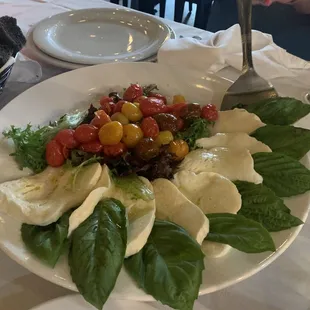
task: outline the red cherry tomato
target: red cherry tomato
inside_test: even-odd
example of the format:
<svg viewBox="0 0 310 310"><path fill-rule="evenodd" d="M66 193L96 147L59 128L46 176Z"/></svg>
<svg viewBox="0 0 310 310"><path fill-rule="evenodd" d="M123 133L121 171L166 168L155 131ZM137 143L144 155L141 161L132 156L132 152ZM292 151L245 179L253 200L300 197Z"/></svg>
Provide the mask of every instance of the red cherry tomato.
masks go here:
<svg viewBox="0 0 310 310"><path fill-rule="evenodd" d="M158 93L150 92L148 97L152 97L157 98L163 100L164 103L167 104L167 98L163 95Z"/></svg>
<svg viewBox="0 0 310 310"><path fill-rule="evenodd" d="M168 109L168 113L170 113L177 117L181 116L180 115L180 112L182 108L187 104L185 103L177 103L176 104L168 105L167 107Z"/></svg>
<svg viewBox="0 0 310 310"><path fill-rule="evenodd" d="M140 125L141 130L142 129L145 138L146 137L152 138L154 139L158 136L159 132L159 127L156 121L153 117L148 117L143 119Z"/></svg>
<svg viewBox="0 0 310 310"><path fill-rule="evenodd" d="M102 96L100 99L100 104L101 106L106 103L113 102L113 98L106 96Z"/></svg>
<svg viewBox="0 0 310 310"><path fill-rule="evenodd" d="M143 100L149 98L146 96L141 96L137 98L133 101L140 104Z"/></svg>
<svg viewBox="0 0 310 310"><path fill-rule="evenodd" d="M90 124L98 128L100 128L104 125L109 122L111 122L111 120L108 114L103 110L99 110L95 112L95 116L91 122Z"/></svg>
<svg viewBox="0 0 310 310"><path fill-rule="evenodd" d="M113 98L107 96L103 96L100 100L101 110L104 110L108 115L112 115L114 113L114 109L115 105L113 101Z"/></svg>
<svg viewBox="0 0 310 310"><path fill-rule="evenodd" d="M72 149L77 147L79 143L77 143L79 142L75 139L74 134L75 131L71 129L62 129L64 130L60 130L55 137L55 140L58 142L63 146L67 147L68 149Z"/></svg>
<svg viewBox="0 0 310 310"><path fill-rule="evenodd" d="M111 115L115 113L114 111L116 104L114 102L110 102L109 104L111 109L111 111L109 115Z"/></svg>
<svg viewBox="0 0 310 310"><path fill-rule="evenodd" d="M113 113L120 112L121 112L121 111L123 104L127 102L128 101L123 100L119 100L121 101L118 101L115 105Z"/></svg>
<svg viewBox="0 0 310 310"><path fill-rule="evenodd" d="M51 140L46 146L46 150L45 157L48 164L49 165L53 167L58 167L63 165L65 161L65 158L62 152L63 147L60 143L55 140Z"/></svg>
<svg viewBox="0 0 310 310"><path fill-rule="evenodd" d="M67 147L63 146L62 151L62 153L65 159L67 159L69 156L69 149Z"/></svg>
<svg viewBox="0 0 310 310"><path fill-rule="evenodd" d="M121 142L118 143L114 145L105 145L103 148L103 152L106 156L113 157L119 156L121 155L127 150L125 144Z"/></svg>
<svg viewBox="0 0 310 310"><path fill-rule="evenodd" d="M82 124L76 128L74 135L75 139L81 143L86 143L90 142L95 141L98 139L98 128L92 125L88 124Z"/></svg>
<svg viewBox="0 0 310 310"><path fill-rule="evenodd" d="M92 153L98 153L102 151L103 147L99 140L94 140L96 141L93 141L81 144L79 148L81 150L85 152Z"/></svg>
<svg viewBox="0 0 310 310"><path fill-rule="evenodd" d="M143 91L142 87L138 84L131 84L126 90L123 96L123 98L124 100L132 102L137 98L143 95Z"/></svg>
<svg viewBox="0 0 310 310"><path fill-rule="evenodd" d="M202 107L201 116L201 117L206 119L210 121L216 121L218 118L218 112L216 106L212 104L207 104L206 106Z"/></svg>
<svg viewBox="0 0 310 310"><path fill-rule="evenodd" d="M167 107L161 99L150 97L147 98L141 101L139 106L142 113L144 117L152 116L159 113L164 113L167 111Z"/></svg>

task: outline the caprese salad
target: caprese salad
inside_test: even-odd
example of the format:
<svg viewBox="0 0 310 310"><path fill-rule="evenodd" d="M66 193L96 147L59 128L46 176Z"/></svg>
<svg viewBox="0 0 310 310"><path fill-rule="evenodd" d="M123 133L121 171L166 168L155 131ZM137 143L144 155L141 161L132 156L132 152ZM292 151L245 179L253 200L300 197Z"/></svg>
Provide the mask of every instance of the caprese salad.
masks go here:
<svg viewBox="0 0 310 310"><path fill-rule="evenodd" d="M21 222L21 237L27 249L36 257L53 268L61 255L67 255L73 282L87 301L101 309L113 289L123 264L139 287L159 301L175 309L186 310L192 309L201 284L205 256L216 258L227 254L232 248L248 253L256 253L277 250L269 232L276 232L303 224L285 204L283 198L302 194L310 190L310 171L298 161L310 150L310 131L290 125L310 113L310 106L292 98L270 99L247 106L239 106L230 111L218 111L215 105L208 102L198 103L189 102L181 95L174 96L171 103L152 85L142 87L138 84L132 84L121 95L113 91L85 110L67 114L45 126L34 129L30 124L25 128L17 128L13 126L3 133L6 138L13 140L15 147L14 158L21 168L29 168L35 174L0 184L0 211L12 216Z"/></svg>

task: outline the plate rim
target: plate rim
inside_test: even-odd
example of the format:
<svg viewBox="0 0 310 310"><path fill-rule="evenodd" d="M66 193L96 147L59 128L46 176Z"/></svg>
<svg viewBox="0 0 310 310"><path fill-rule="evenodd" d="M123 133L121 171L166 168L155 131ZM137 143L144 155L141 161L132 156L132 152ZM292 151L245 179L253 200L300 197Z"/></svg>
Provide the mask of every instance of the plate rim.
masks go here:
<svg viewBox="0 0 310 310"><path fill-rule="evenodd" d="M93 8L74 10L59 13L48 17L38 22L33 28L32 34L33 34L32 38L34 43L39 50L51 57L65 62L72 63L72 61L69 61L69 57L57 52L55 53L48 49L44 45L39 37L38 31L43 31L39 28L44 26L44 24L51 20L55 19L59 19L63 16L67 16L75 12L84 13L92 12L96 12L100 11L104 13L107 12L120 12L124 14L130 14L138 16L141 18L148 19L154 23L164 28L165 32L165 38L159 41L157 45L152 49L148 48L145 50L151 50L147 53L144 53L144 56L136 60L139 61L143 61L148 59L157 54L160 48L171 36L171 29L168 25L158 18L154 16L150 16L144 13L140 12L127 8L104 8L100 7L98 8ZM82 65L92 65L108 63L113 62L112 58L106 61L104 56L102 57L94 57L95 60L91 61L92 57L88 59L83 57L74 58L71 60L74 60L73 64ZM116 62L132 62L132 59L124 59L126 57L118 58Z"/></svg>
<svg viewBox="0 0 310 310"><path fill-rule="evenodd" d="M269 265L285 252L297 237L304 225L300 225L300 226L290 229L291 233L288 237L285 242L283 242L276 252L270 254L269 256L259 263L249 271L238 278L224 281L222 284L210 286L203 289L200 288L199 295L203 295L220 290L232 285L240 282L248 278L257 273ZM51 278L43 274L28 266L26 268L22 259L20 259L7 249L0 237L0 247L8 256L19 264L40 277L48 281L73 291L73 287L67 282L56 281L55 278ZM141 301L154 301L153 297L145 293L143 296L139 295L112 292L111 297L112 298ZM150 66L159 66L168 67L163 64L136 62L138 63L120 63L102 64L95 66L80 68L81 72L88 70L92 70L94 67L98 68L108 66L132 65L141 66L145 65ZM36 87L40 87L41 84L46 83L46 84L54 80L57 80L60 76L74 74L78 72L74 70L55 76L40 83L32 87L9 102L2 110L3 111L13 102L25 93L30 91L34 91ZM211 73L203 73L199 72L205 76L213 76L220 80L231 83L230 80L217 76ZM305 222L309 214L310 204L308 199L305 214L301 219ZM178 70L183 71L187 71L200 72L196 70L188 70L185 68L181 68L177 66L171 66ZM309 158L308 154L307 158Z"/></svg>

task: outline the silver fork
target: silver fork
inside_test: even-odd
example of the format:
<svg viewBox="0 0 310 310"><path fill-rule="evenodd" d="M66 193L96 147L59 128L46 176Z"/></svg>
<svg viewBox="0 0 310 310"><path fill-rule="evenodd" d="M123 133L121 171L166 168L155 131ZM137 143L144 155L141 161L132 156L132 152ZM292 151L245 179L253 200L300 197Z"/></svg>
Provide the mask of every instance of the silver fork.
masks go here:
<svg viewBox="0 0 310 310"><path fill-rule="evenodd" d="M252 0L237 0L239 20L239 22L241 29L242 44L243 58L243 67L241 76L239 77L227 91L222 101L221 110L229 110L234 106L241 103L241 104L248 105L264 99L277 97L278 95L272 84L258 75L254 69L252 57L252 6Z"/></svg>

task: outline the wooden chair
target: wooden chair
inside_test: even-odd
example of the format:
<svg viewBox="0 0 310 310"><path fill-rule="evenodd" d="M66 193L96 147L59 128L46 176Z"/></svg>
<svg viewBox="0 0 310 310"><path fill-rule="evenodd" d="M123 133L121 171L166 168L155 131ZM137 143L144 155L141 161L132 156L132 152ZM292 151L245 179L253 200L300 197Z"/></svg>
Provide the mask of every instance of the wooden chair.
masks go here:
<svg viewBox="0 0 310 310"><path fill-rule="evenodd" d="M185 2L189 2L189 10L191 13L192 9L192 5L194 2L197 6L196 14L195 18L194 27L200 28L202 29L206 29L208 21L208 18L211 10L212 2L214 0L175 0L175 9L174 20L177 22L182 22L183 18Z"/></svg>
<svg viewBox="0 0 310 310"><path fill-rule="evenodd" d="M133 0L134 6L132 3L132 8L134 8L140 11L154 15L155 15L156 12L154 8L158 3L160 6L160 11L159 13L160 17L164 18L165 17L166 1L167 0Z"/></svg>
<svg viewBox="0 0 310 310"><path fill-rule="evenodd" d="M128 0L124 0L122 1L123 5L124 6L128 7ZM120 3L120 0L110 0L111 3L118 4Z"/></svg>

